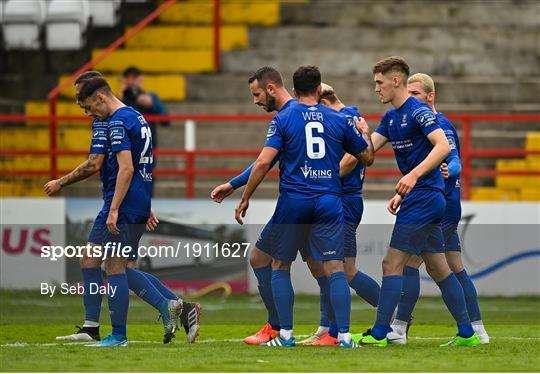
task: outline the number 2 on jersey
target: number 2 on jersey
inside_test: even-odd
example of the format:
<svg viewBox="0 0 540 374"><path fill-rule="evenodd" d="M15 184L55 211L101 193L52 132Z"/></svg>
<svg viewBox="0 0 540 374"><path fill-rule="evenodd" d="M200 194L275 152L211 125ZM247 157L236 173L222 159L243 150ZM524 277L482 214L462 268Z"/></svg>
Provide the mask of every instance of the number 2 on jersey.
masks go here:
<svg viewBox="0 0 540 374"><path fill-rule="evenodd" d="M321 122L308 122L305 127L306 142L306 146L307 156L311 159L320 159L324 158L325 154L325 143L322 137L313 136L313 128L319 133L324 133L324 128ZM318 151L315 150L315 145L319 146L318 147Z"/></svg>
<svg viewBox="0 0 540 374"><path fill-rule="evenodd" d="M146 140L145 141L144 147L140 155L140 159L139 164L144 164L153 163L153 156L151 152L149 156L145 156L148 150L151 143L152 136L150 128L147 126L143 126L145 127L141 127L141 138Z"/></svg>

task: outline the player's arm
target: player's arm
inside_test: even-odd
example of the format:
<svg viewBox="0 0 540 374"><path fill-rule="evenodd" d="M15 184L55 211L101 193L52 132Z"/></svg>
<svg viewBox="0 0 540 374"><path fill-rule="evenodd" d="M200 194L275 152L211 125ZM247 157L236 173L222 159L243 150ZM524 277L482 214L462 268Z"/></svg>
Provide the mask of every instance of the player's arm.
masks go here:
<svg viewBox="0 0 540 374"><path fill-rule="evenodd" d="M374 154L373 145L371 140L371 136L369 132L369 127L366 121L361 117L360 118L354 117L354 122L356 127L361 134L363 138L367 145L367 148L362 152L356 156L346 153L340 162L340 178L348 174L356 167L358 162L360 162L366 166L371 166L374 161Z"/></svg>
<svg viewBox="0 0 540 374"><path fill-rule="evenodd" d="M388 138L384 136L377 132L374 132L371 136L371 140L373 145L374 153L378 151L388 142Z"/></svg>
<svg viewBox="0 0 540 374"><path fill-rule="evenodd" d="M68 174L58 179L47 182L44 186L45 193L50 196L56 193L66 186L70 185L88 178L100 170L105 158L105 154L92 153L88 155L88 159L75 168L75 169Z"/></svg>
<svg viewBox="0 0 540 374"><path fill-rule="evenodd" d="M134 173L134 169L132 161L132 155L130 150L123 150L116 153L117 160L119 166L114 193L109 213L106 224L110 232L114 234L119 234L119 230L117 226L118 211L127 193Z"/></svg>
<svg viewBox="0 0 540 374"><path fill-rule="evenodd" d="M242 217L244 217L249 206L249 200L260 183L261 183L268 171L272 162L276 157L278 153L278 149L267 146L264 147L259 156L253 165L246 187L242 195L241 201L235 211L235 217L238 223L243 224Z"/></svg>
<svg viewBox="0 0 540 374"><path fill-rule="evenodd" d="M446 158L446 162L441 165L441 170L445 179L450 177L454 177L460 174L462 169L462 166L456 144L457 144L457 139L454 138L454 135L447 132L446 135L450 148L450 153Z"/></svg>
<svg viewBox="0 0 540 374"><path fill-rule="evenodd" d="M254 164L252 164L247 168L243 172L232 179L228 182L220 185L214 188L211 193L211 197L214 202L220 203L227 197L233 193L237 189L247 184L248 180ZM269 171L276 164L279 158L277 155L272 161L269 167Z"/></svg>
<svg viewBox="0 0 540 374"><path fill-rule="evenodd" d="M410 192L419 178L436 167L438 167L445 158L450 153L450 147L443 129L437 128L427 135L428 139L432 143L434 147L425 159L405 176L401 178L396 187L396 192L403 196Z"/></svg>

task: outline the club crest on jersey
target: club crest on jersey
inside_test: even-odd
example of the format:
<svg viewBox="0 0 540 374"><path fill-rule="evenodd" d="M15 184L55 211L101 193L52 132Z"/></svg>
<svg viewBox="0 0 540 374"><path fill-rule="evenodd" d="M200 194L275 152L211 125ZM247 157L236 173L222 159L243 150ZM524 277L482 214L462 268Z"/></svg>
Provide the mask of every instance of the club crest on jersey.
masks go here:
<svg viewBox="0 0 540 374"><path fill-rule="evenodd" d="M305 161L305 166L301 167L300 168L306 180L307 179L328 179L332 178L332 170L328 169L329 170L324 170L314 169L310 166L308 165L308 161Z"/></svg>
<svg viewBox="0 0 540 374"><path fill-rule="evenodd" d="M407 124L407 116L405 113L402 118L402 120L401 127L405 127Z"/></svg>
<svg viewBox="0 0 540 374"><path fill-rule="evenodd" d="M389 124L389 126L392 126L393 124L393 119L390 119Z"/></svg>

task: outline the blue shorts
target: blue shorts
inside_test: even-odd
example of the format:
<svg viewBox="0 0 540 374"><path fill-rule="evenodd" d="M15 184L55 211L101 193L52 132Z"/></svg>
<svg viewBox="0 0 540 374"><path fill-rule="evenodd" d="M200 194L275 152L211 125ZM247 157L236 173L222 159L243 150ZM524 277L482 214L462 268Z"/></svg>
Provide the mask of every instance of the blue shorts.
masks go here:
<svg viewBox="0 0 540 374"><path fill-rule="evenodd" d="M356 231L361 220L363 212L363 200L361 196L348 196L346 195L342 197L342 201L344 216L344 257L357 257Z"/></svg>
<svg viewBox="0 0 540 374"><path fill-rule="evenodd" d="M424 252L433 252L435 253L444 252L444 239L441 226L441 221L445 212L445 199L442 192L430 190L414 190L404 197L402 204L398 212L390 243L390 247L416 255L419 255Z"/></svg>
<svg viewBox="0 0 540 374"><path fill-rule="evenodd" d="M459 220L460 222L460 217L450 217L445 215L441 222L442 230L444 239L445 247L445 251L461 251L460 239L457 231Z"/></svg>
<svg viewBox="0 0 540 374"><path fill-rule="evenodd" d="M343 212L341 198L335 195L324 195L320 197L311 199L294 199L281 194L278 200L274 214L263 230L256 246L277 260L292 263L296 258L298 250L302 253L304 260L310 257L317 261L343 260Z"/></svg>
<svg viewBox="0 0 540 374"><path fill-rule="evenodd" d="M115 246L108 248L108 254L112 253L113 248L123 248L127 246L131 248L128 255L130 260L136 260L138 256L138 247L140 239L143 235L148 217L121 212L118 215L117 225L120 231L120 235L113 235L107 230L106 222L109 212L109 208L104 208L99 212L89 235L88 242L104 246L107 243L115 243Z"/></svg>
<svg viewBox="0 0 540 374"><path fill-rule="evenodd" d="M255 247L259 249L272 257L273 257L273 250L275 249L275 245L272 241L273 235L275 235L276 228L272 226L273 222L273 215L263 229L256 243ZM309 240L307 240L307 234L306 236L299 246L299 251L302 259L305 263L311 256L311 252L309 248ZM308 229L303 225L298 225L298 229Z"/></svg>

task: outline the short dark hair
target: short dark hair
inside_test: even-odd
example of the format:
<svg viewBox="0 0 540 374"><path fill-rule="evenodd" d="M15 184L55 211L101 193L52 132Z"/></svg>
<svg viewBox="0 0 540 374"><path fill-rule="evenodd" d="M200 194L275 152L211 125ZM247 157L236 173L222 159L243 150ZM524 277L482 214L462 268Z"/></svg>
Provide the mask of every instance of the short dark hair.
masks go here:
<svg viewBox="0 0 540 374"><path fill-rule="evenodd" d="M321 83L321 75L318 67L314 66L300 66L293 75L293 85L296 92L299 96L306 96L312 94L316 92L317 88Z"/></svg>
<svg viewBox="0 0 540 374"><path fill-rule="evenodd" d="M402 57L398 56L390 56L376 63L373 67L373 73L374 75L378 73L385 74L391 71L400 73L405 75L405 82L408 77L410 73L410 69L407 63Z"/></svg>
<svg viewBox="0 0 540 374"><path fill-rule="evenodd" d="M248 79L248 83L252 83L253 81L257 80L259 84L264 89L268 83L272 83L278 86L283 86L283 80L280 73L272 67L268 66L265 66L260 68Z"/></svg>
<svg viewBox="0 0 540 374"><path fill-rule="evenodd" d="M136 77L143 75L141 70L134 66L130 66L123 71L122 76L125 77L132 75Z"/></svg>
<svg viewBox="0 0 540 374"><path fill-rule="evenodd" d="M96 76L96 77L85 80L82 84L79 90L78 94L76 98L77 102L81 103L85 100L93 95L99 91L103 92L108 95L112 95L112 91L106 80L101 76Z"/></svg>
<svg viewBox="0 0 540 374"><path fill-rule="evenodd" d="M92 78L100 77L104 77L103 76L100 72L96 71L87 71L82 73L77 77L77 78L74 83L74 85L77 85L88 80Z"/></svg>
<svg viewBox="0 0 540 374"><path fill-rule="evenodd" d="M322 90L320 98L321 100L324 99L328 100L331 104L335 104L338 100L338 98L334 90L326 89L328 90Z"/></svg>

